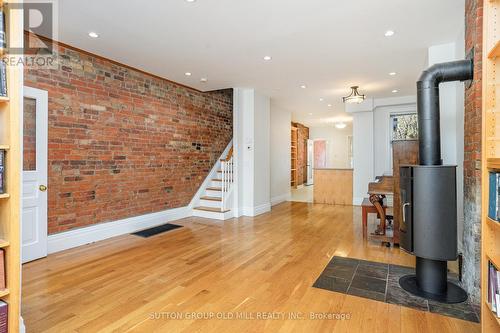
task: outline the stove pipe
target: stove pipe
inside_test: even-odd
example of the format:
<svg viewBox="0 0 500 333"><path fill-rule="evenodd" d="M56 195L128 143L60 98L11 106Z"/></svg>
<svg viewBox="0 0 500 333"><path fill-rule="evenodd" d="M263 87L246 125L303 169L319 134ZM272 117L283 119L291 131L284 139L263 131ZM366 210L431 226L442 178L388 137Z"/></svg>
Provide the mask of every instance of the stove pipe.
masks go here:
<svg viewBox="0 0 500 333"><path fill-rule="evenodd" d="M443 82L471 80L473 76L473 63L470 59L433 65L422 73L417 83L417 104L419 135L419 155L420 165L400 167L400 195L403 219L400 225L401 248L416 256L416 274L402 277L399 282L402 288L418 296L447 303L461 303L468 297L464 290L447 280L447 261L457 259L456 174L456 166L443 166L441 155L440 126L439 84Z"/></svg>
<svg viewBox="0 0 500 333"><path fill-rule="evenodd" d="M419 153L420 165L442 165L441 153L440 128L439 84L443 82L469 80L473 78L473 64L472 60L461 60L450 62L436 64L424 71L417 82L417 104L419 128Z"/></svg>

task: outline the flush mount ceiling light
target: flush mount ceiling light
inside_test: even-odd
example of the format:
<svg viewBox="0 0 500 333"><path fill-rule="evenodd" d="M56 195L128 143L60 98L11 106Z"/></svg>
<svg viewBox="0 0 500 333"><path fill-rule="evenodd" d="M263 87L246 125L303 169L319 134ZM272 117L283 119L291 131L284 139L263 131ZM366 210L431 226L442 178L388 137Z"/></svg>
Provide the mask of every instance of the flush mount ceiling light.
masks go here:
<svg viewBox="0 0 500 333"><path fill-rule="evenodd" d="M187 72L186 71L185 76L190 76L193 74L189 72Z"/></svg>
<svg viewBox="0 0 500 333"><path fill-rule="evenodd" d="M323 98L319 98L320 103L321 102L325 100Z"/></svg>
<svg viewBox="0 0 500 333"><path fill-rule="evenodd" d="M209 80L206 78L202 78L201 77L200 82L205 83Z"/></svg>
<svg viewBox="0 0 500 333"><path fill-rule="evenodd" d="M309 113L309 116L312 116L313 114L314 113Z"/></svg>
<svg viewBox="0 0 500 333"><path fill-rule="evenodd" d="M90 32L88 33L89 37L94 38L98 38L99 36L99 34L95 32Z"/></svg>
<svg viewBox="0 0 500 333"><path fill-rule="evenodd" d="M305 85L301 85L300 88L305 89L308 87Z"/></svg>
<svg viewBox="0 0 500 333"><path fill-rule="evenodd" d="M359 104L359 103L363 102L366 97L366 96L359 93L358 90L359 87L357 86L352 86L351 88L351 92L348 96L344 97L342 97L343 102L351 104L351 103L355 103Z"/></svg>
<svg viewBox="0 0 500 333"><path fill-rule="evenodd" d="M191 3L196 2L196 0L186 0L186 2Z"/></svg>
<svg viewBox="0 0 500 333"><path fill-rule="evenodd" d="M262 58L266 61L268 61L272 60L272 57L271 56L265 56Z"/></svg>
<svg viewBox="0 0 500 333"><path fill-rule="evenodd" d="M392 30L387 30L384 35L387 37L390 37L394 35L396 33Z"/></svg>
<svg viewBox="0 0 500 333"><path fill-rule="evenodd" d="M390 72L389 74L390 76L394 76L398 73L394 72Z"/></svg>
<svg viewBox="0 0 500 333"><path fill-rule="evenodd" d="M332 104L329 104L326 106L331 107L332 107Z"/></svg>
<svg viewBox="0 0 500 333"><path fill-rule="evenodd" d="M398 91L399 90L396 89L392 90L392 93L398 93Z"/></svg>
<svg viewBox="0 0 500 333"><path fill-rule="evenodd" d="M339 123L335 123L335 127L339 129L343 129L346 128L347 125L343 122L337 122Z"/></svg>

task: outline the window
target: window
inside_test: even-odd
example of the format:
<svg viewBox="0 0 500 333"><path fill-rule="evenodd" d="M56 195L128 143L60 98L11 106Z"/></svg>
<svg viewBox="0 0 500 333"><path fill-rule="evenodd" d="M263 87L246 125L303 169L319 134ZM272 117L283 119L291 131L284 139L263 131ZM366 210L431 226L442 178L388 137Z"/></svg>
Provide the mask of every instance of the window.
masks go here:
<svg viewBox="0 0 500 333"><path fill-rule="evenodd" d="M418 139L418 116L414 112L410 114L401 114L391 115L391 127L392 125L391 139L392 141L397 140L407 140Z"/></svg>

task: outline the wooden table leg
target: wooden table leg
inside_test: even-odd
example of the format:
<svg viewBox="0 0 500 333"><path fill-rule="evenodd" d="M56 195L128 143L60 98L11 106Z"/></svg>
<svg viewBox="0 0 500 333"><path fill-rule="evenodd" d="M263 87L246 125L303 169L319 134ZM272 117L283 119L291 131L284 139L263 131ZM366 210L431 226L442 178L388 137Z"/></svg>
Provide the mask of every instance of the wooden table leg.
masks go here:
<svg viewBox="0 0 500 333"><path fill-rule="evenodd" d="M363 235L363 239L366 240L367 238L367 218L368 212L366 207L363 207L362 210L362 221Z"/></svg>

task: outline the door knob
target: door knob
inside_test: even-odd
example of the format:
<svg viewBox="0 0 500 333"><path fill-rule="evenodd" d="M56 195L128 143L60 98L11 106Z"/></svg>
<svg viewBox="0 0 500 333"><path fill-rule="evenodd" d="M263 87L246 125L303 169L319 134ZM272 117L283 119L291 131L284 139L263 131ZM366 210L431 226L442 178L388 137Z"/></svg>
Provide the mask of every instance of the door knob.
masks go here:
<svg viewBox="0 0 500 333"><path fill-rule="evenodd" d="M40 191L45 192L47 190L47 186L44 185L40 185L39 188Z"/></svg>

